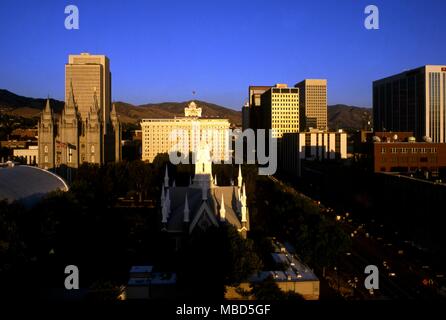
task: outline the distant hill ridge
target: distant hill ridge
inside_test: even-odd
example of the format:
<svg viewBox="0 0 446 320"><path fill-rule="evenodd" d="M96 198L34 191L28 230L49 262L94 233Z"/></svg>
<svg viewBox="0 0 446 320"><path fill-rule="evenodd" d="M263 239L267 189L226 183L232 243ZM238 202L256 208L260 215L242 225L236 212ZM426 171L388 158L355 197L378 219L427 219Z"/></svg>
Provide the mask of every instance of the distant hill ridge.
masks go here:
<svg viewBox="0 0 446 320"><path fill-rule="evenodd" d="M126 123L136 123L145 118L171 118L184 115L184 107L191 101L175 102L149 103L136 106L125 102L118 101L113 103L115 103L121 122ZM0 112L6 113L27 118L38 117L45 104L46 99L42 98L33 98L21 96L0 88ZM328 107L328 120L330 129L359 129L363 128L365 118L371 118L371 109L338 104ZM215 104L198 100L193 100L203 109L202 113L204 117L217 117L229 119L231 124L241 125L242 120L241 112ZM63 108L64 102L50 98L52 107L58 112Z"/></svg>

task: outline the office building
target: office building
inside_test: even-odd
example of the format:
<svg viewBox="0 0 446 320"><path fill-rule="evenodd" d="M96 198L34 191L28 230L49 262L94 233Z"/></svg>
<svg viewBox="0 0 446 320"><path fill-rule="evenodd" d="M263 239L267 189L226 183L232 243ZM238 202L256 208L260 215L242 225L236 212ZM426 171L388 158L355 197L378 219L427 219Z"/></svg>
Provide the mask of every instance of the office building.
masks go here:
<svg viewBox="0 0 446 320"><path fill-rule="evenodd" d="M416 139L420 140L424 137L430 137L433 142L440 143L446 142L446 114L445 110L446 100L446 65L427 65L391 76L373 82L373 105L374 131L391 131L400 132L409 131L414 132Z"/></svg>
<svg viewBox="0 0 446 320"><path fill-rule="evenodd" d="M327 79L305 79L294 86L299 89L300 124L300 132L305 131L311 128L321 130L328 130L327 111Z"/></svg>
<svg viewBox="0 0 446 320"><path fill-rule="evenodd" d="M271 86L249 86L248 95L248 100L242 109L242 116L243 130L246 130L247 128L256 129L259 127L259 121L261 121L260 106L261 108L261 95L265 92L271 88Z"/></svg>
<svg viewBox="0 0 446 320"><path fill-rule="evenodd" d="M82 53L79 55L69 55L68 64L65 65L65 101L69 101L72 91L75 95L76 105L82 119L86 119L90 111L94 97L96 96L98 106L101 112L101 118L104 119L104 133L107 133L107 126L110 122L111 92L111 77L109 59L104 55L92 55L88 53Z"/></svg>
<svg viewBox="0 0 446 320"><path fill-rule="evenodd" d="M152 162L157 155L165 153L180 152L184 155L189 155L190 152L195 152L201 140L205 140L211 147L212 158L216 161L223 161L229 157L230 144L228 131L230 126L229 120L220 118L208 118L202 117L202 111L193 100L185 109L185 116L171 119L142 119L141 123L142 135L142 160Z"/></svg>
<svg viewBox="0 0 446 320"><path fill-rule="evenodd" d="M299 88L290 88L285 84L276 84L275 86L268 89L260 96L260 116L257 120L257 129L272 129L272 138L281 138L286 133L295 133L299 132Z"/></svg>

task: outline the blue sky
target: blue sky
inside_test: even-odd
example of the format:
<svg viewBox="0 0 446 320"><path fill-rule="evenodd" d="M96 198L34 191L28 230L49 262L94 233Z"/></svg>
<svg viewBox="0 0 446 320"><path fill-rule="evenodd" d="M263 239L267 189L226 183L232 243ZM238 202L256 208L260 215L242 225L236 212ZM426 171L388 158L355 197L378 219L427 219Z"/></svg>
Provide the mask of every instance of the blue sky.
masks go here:
<svg viewBox="0 0 446 320"><path fill-rule="evenodd" d="M305 78L328 78L328 104L341 103L363 106L371 106L371 81L407 69L425 64L446 64L445 18L446 0L421 1L409 0L365 1L361 0L265 1L261 0L153 1L77 1L14 1L0 0L0 87L25 96L63 98L64 78L64 66L70 53L87 52L106 55L110 58L112 74L112 99L136 104L166 101L185 101L193 98L192 91L196 91L195 98L239 109L247 99L247 89L250 84L266 85L282 82L292 85ZM376 4L380 11L380 30L365 30L364 25L364 8L369 4ZM70 4L78 5L80 15L80 30L66 30L64 7Z"/></svg>

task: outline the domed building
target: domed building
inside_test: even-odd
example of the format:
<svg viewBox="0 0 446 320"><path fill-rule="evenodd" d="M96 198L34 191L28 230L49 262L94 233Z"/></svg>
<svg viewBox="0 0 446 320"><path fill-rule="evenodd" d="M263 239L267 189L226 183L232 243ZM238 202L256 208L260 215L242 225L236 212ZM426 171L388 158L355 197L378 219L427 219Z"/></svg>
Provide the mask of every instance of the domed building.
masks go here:
<svg viewBox="0 0 446 320"><path fill-rule="evenodd" d="M59 176L49 171L33 166L19 165L9 162L9 163L0 167L0 201L5 200L8 202L18 201L26 207L31 207L39 201L50 192L59 190L62 191L68 191L69 188L66 182Z"/></svg>

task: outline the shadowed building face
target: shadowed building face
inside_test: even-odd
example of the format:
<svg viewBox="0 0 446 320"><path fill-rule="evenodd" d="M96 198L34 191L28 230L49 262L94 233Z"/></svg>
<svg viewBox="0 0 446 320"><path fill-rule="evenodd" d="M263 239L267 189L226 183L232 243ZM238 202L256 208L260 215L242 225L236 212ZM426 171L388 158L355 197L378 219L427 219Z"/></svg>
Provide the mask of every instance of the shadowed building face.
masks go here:
<svg viewBox="0 0 446 320"><path fill-rule="evenodd" d="M109 59L104 55L91 55L87 53L82 53L79 55L69 55L69 62L65 66L65 101L68 101L72 89L76 100L76 104L82 118L86 119L91 107L95 92L102 115L108 125L111 100L111 76L109 64Z"/></svg>

